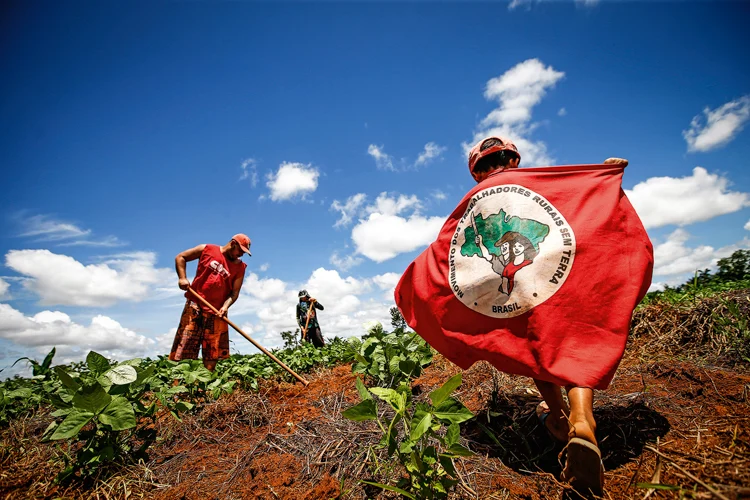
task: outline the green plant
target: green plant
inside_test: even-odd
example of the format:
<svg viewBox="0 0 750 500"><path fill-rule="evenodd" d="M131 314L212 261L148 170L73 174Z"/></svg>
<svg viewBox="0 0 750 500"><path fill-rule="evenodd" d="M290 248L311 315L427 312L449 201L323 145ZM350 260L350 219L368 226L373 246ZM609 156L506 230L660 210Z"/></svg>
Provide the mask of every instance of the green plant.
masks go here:
<svg viewBox="0 0 750 500"><path fill-rule="evenodd" d="M400 479L395 486L366 481L362 482L385 489L397 492L411 499L440 499L447 498L449 491L459 482L453 460L462 456L472 456L472 452L459 443L460 423L470 419L474 416L461 402L449 396L461 383L461 374L457 374L439 388L429 394L431 404L423 403L413 404L409 388L402 384L398 390L377 387L367 390L359 378L356 383L362 402L343 412L343 416L354 421L375 420L383 433L378 446L386 449L389 457L395 454L409 476ZM384 414L379 417L376 404L369 392L388 404L395 413L389 420Z"/></svg>
<svg viewBox="0 0 750 500"><path fill-rule="evenodd" d="M144 457L147 448L154 442L156 435L155 430L144 425L138 427L139 417L150 417L155 421L156 405L154 401L147 407L140 402L144 395L152 386L147 382L153 378L154 370L153 364L145 369L137 369L142 362L139 358L111 366L110 361L92 350L85 359L89 371L80 374L70 373L59 365L54 369L61 383L57 396L52 401L59 409L52 414L56 418L64 417L61 422L53 421L44 433L44 440L63 440L74 439L83 442L74 459L66 456L66 468L57 476L57 481L69 481L79 470L82 476L92 475L101 465L114 460L124 460L128 457L139 458Z"/></svg>
<svg viewBox="0 0 750 500"><path fill-rule="evenodd" d="M361 373L372 377L378 386L392 388L420 375L423 368L432 362L433 354L429 345L415 333L408 334L386 333L381 324L376 324L369 331L359 350L355 355L356 362L351 369L355 373Z"/></svg>
<svg viewBox="0 0 750 500"><path fill-rule="evenodd" d="M36 361L26 357L20 358L14 362L13 366L21 360L27 360L32 367L32 379L22 378L18 376L0 383L0 426L6 426L12 419L27 413L49 401L51 396L56 392L60 384L50 366L56 351L54 347L46 356L41 364Z"/></svg>

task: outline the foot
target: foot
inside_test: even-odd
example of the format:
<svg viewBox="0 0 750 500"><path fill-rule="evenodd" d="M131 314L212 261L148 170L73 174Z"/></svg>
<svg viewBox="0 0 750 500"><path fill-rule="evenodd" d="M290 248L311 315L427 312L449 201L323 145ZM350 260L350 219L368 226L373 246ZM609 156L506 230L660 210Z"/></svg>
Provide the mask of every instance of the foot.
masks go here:
<svg viewBox="0 0 750 500"><path fill-rule="evenodd" d="M550 418L551 411L546 402L542 401L536 408L536 414L541 424L552 438L560 442L567 443L570 430L567 419L563 416L556 418Z"/></svg>
<svg viewBox="0 0 750 500"><path fill-rule="evenodd" d="M604 473L600 451L596 445L580 438L572 437L562 453L566 453L567 457L564 469L561 476L561 480L570 484L579 495L586 499L601 497L603 493Z"/></svg>

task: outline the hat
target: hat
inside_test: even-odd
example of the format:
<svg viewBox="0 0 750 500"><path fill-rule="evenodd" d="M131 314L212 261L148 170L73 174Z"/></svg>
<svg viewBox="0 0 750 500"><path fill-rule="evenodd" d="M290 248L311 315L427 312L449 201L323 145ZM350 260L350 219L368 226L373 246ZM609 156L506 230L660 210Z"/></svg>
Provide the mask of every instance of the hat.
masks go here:
<svg viewBox="0 0 750 500"><path fill-rule="evenodd" d="M250 251L251 241L247 235L240 233L233 236L232 239L234 241L238 244L243 251L249 255L252 255Z"/></svg>
<svg viewBox="0 0 750 500"><path fill-rule="evenodd" d="M307 290L303 289L304 290L300 290L298 294L298 297L302 298L303 297L309 297L309 292L308 294Z"/></svg>
<svg viewBox="0 0 750 500"><path fill-rule="evenodd" d="M510 151L518 155L520 161L521 156L517 148L513 142L507 139L495 136L491 136L482 140L475 145L470 152L468 158L468 162L469 170L474 178L474 169L479 160L493 153L501 151ZM483 150L481 148L484 143L491 139L499 141L499 144L495 144Z"/></svg>

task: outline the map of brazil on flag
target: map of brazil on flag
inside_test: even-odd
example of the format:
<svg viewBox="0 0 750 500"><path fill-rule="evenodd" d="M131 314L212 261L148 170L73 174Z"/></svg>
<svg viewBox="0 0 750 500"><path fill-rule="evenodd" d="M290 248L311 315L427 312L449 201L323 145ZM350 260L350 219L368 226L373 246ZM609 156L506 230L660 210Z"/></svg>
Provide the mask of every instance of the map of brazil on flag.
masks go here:
<svg viewBox="0 0 750 500"><path fill-rule="evenodd" d="M395 290L395 300L409 326L452 362L465 369L478 360L486 360L503 372L524 375L559 384L603 389L608 386L624 353L632 312L650 286L653 267L653 247L640 220L621 187L624 166L616 165L580 165L506 170L492 174L464 197L445 223L435 241L409 265Z"/></svg>

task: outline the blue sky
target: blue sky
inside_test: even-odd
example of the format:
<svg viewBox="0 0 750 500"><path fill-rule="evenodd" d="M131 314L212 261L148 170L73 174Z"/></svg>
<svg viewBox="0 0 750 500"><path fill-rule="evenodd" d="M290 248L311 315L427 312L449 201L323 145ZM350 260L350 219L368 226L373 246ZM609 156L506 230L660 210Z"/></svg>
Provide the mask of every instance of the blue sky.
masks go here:
<svg viewBox="0 0 750 500"><path fill-rule="evenodd" d="M408 263L433 240L444 220L473 183L466 167L466 148L492 131L514 138L523 156L522 166L597 163L612 155L629 159L623 184L657 248L654 287L679 283L738 248L750 248L750 144L746 128L750 110L750 39L745 26L750 8L745 2L699 2L517 1L510 3L242 3L6 3L0 21L0 127L0 156L4 185L0 208L0 369L22 356L40 356L57 344L58 362L79 359L91 348L117 359L168 353L183 304L172 262L176 253L200 243L224 244L235 232L246 232L253 241L243 293L230 314L248 332L269 348L281 344L280 331L293 328L297 289L305 287L327 307L320 318L324 335L359 335L371 321L387 322L393 287ZM233 334L233 352L253 352L248 342Z"/></svg>

